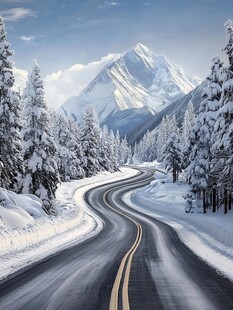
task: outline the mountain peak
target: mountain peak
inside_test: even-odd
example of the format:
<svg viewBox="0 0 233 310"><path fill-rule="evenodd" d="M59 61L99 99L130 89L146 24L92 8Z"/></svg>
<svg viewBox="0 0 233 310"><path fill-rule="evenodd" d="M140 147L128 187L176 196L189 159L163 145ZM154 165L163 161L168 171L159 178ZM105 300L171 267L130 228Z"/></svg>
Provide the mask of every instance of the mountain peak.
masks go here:
<svg viewBox="0 0 233 310"><path fill-rule="evenodd" d="M127 52L124 54L136 54L138 56L142 58L149 57L150 57L150 58L155 56L151 51L149 48L144 45L140 43L137 43L134 48L131 49Z"/></svg>
<svg viewBox="0 0 233 310"><path fill-rule="evenodd" d="M150 48L148 48L144 45L140 43L137 43L135 47L134 46L134 50L142 52L146 52L146 53L150 52L150 53L152 52L148 49Z"/></svg>
<svg viewBox="0 0 233 310"><path fill-rule="evenodd" d="M135 47L122 54L118 55L107 64L99 73L95 78L82 92L75 100L69 100L62 106L65 110L70 112L78 117L81 117L81 113L85 108L88 103L94 106L101 122L107 119L110 115L114 115L118 111L136 108L149 107L158 112L167 105L183 96L192 90L199 81L193 83L193 79L186 74L183 69L171 62L164 56L159 56L152 53L145 45L138 43Z"/></svg>

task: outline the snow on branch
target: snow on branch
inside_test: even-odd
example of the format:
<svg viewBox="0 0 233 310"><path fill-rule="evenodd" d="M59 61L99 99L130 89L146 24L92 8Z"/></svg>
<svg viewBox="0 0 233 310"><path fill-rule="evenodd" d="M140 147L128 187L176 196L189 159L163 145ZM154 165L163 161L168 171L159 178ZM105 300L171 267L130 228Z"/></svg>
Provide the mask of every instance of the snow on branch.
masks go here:
<svg viewBox="0 0 233 310"><path fill-rule="evenodd" d="M228 32L230 35L233 31L233 25L232 20L228 19L225 23L224 25L226 32Z"/></svg>

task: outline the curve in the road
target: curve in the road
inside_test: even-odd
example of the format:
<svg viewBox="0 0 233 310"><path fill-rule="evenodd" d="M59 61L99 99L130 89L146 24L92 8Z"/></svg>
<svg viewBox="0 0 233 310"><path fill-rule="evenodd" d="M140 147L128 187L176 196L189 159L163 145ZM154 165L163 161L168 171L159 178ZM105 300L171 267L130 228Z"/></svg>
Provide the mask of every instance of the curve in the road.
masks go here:
<svg viewBox="0 0 233 310"><path fill-rule="evenodd" d="M53 255L39 262L32 265L0 282L0 309L15 310L21 309L26 310L36 309L83 310L98 310L109 309L109 303L112 289L122 258L134 242L137 232L135 224L125 217L114 211L106 206L103 200L104 193L110 189L113 189L119 185L125 188L130 184L132 189L132 184L136 183L135 188L145 185L150 181L144 179L154 174L151 172L142 171L137 175L127 180L114 182L110 184L98 186L98 187L89 191L86 195L86 199L96 214L101 217L104 223L104 227L98 234L83 242Z"/></svg>

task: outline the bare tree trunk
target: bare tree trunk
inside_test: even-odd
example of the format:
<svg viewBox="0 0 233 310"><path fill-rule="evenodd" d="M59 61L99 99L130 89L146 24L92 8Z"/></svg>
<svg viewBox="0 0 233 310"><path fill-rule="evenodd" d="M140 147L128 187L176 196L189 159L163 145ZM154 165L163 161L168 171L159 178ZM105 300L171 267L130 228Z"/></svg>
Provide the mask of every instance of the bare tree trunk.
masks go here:
<svg viewBox="0 0 233 310"><path fill-rule="evenodd" d="M224 190L224 213L225 215L228 211L228 200L227 189L225 185Z"/></svg>
<svg viewBox="0 0 233 310"><path fill-rule="evenodd" d="M213 189L212 202L213 209L213 213L216 212L216 189L214 185Z"/></svg>
<svg viewBox="0 0 233 310"><path fill-rule="evenodd" d="M228 210L231 210L232 197L232 193L230 192L228 196Z"/></svg>
<svg viewBox="0 0 233 310"><path fill-rule="evenodd" d="M203 190L203 213L206 213L206 192L207 191Z"/></svg>
<svg viewBox="0 0 233 310"><path fill-rule="evenodd" d="M175 164L175 160L173 156L173 183L177 182L176 181L176 173Z"/></svg>
<svg viewBox="0 0 233 310"><path fill-rule="evenodd" d="M209 204L209 193L210 192L206 191L205 195L206 199L205 197L206 201L206 206L210 205Z"/></svg>
<svg viewBox="0 0 233 310"><path fill-rule="evenodd" d="M36 182L35 173L32 173L32 194L36 194L35 193L37 189L36 186Z"/></svg>

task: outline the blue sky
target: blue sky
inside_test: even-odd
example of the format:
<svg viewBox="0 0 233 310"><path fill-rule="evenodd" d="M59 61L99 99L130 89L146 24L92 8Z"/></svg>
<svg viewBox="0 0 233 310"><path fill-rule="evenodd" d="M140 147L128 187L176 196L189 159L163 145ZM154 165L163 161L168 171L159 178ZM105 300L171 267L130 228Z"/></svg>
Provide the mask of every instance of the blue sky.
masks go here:
<svg viewBox="0 0 233 310"><path fill-rule="evenodd" d="M165 0L73 0L0 0L0 10L5 19L8 38L15 53L14 60L17 67L29 70L34 58L38 60L45 74L65 69L75 64L85 64L97 60L110 53L122 52L132 47L139 42L144 44L157 54L163 54L176 63L182 66L188 73L197 75L203 78L209 71L211 59L217 54L222 55L221 50L226 45L226 38L223 25L228 18L233 18L233 0L227 0Z"/></svg>

